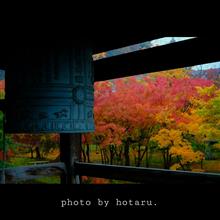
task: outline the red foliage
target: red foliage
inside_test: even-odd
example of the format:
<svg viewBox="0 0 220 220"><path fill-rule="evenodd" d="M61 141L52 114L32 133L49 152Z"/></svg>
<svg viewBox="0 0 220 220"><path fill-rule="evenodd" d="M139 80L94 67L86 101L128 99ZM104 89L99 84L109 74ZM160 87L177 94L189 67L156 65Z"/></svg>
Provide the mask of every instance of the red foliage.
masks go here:
<svg viewBox="0 0 220 220"><path fill-rule="evenodd" d="M0 91L4 91L5 89L5 80L0 80Z"/></svg>
<svg viewBox="0 0 220 220"><path fill-rule="evenodd" d="M92 144L92 134L90 133L85 133L87 134L83 134L82 137L82 144L85 144L83 145L88 144Z"/></svg>
<svg viewBox="0 0 220 220"><path fill-rule="evenodd" d="M11 149L9 149L7 153L7 157L13 157L14 155L14 151Z"/></svg>
<svg viewBox="0 0 220 220"><path fill-rule="evenodd" d="M14 153L12 149L9 149L6 154L6 158L10 158L10 157L14 156ZM3 160L4 159L4 155L2 150L0 150L0 160Z"/></svg>
<svg viewBox="0 0 220 220"><path fill-rule="evenodd" d="M163 76L152 79L148 77L143 77L139 79L132 77L103 82L95 84L95 117L96 129L95 136L99 138L99 145L106 146L113 143L119 146L123 137L127 135L132 135L133 130L149 130L159 123L156 116L165 112L169 113L169 117L174 119L176 122L179 121L184 120L178 112L183 112L187 109L190 99L199 95L196 87L203 87L210 86L214 83L209 80L197 78L168 78Z"/></svg>

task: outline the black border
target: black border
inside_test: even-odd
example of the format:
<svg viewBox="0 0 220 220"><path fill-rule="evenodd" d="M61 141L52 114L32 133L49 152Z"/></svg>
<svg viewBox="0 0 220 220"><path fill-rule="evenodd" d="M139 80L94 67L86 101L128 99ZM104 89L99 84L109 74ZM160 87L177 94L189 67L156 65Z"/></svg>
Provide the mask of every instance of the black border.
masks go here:
<svg viewBox="0 0 220 220"><path fill-rule="evenodd" d="M151 213L154 217L161 214L164 218L171 217L179 218L185 215L189 218L192 212L198 217L209 213L209 217L214 216L218 213L219 206L220 188L218 185L195 185L175 184L167 185L130 184L128 185L29 185L0 185L0 209L2 213L11 214L16 209L17 216L25 216L29 217L38 215L43 218L45 209L51 213L57 210L63 213L74 213L78 210L81 215L91 213L83 210L102 209L109 211L101 218L106 218L106 216L115 215L115 212L109 212L110 209L135 212L138 216L141 210L145 215L140 218L145 218ZM197 7L192 10L181 10L181 4L178 9L173 8L165 13L158 7L157 13L147 13L145 8L145 13L139 11L134 9L133 14L125 9L115 14L113 9L110 14L108 10L98 14L102 9L98 8L94 12L91 8L89 15L86 9L83 14L75 14L74 16L64 17L56 11L53 16L49 13L44 16L38 10L35 16L31 16L31 11L25 8L24 11L29 12L29 17L18 9L16 14L9 13L5 16L6 12L1 14L1 25L2 33L0 37L0 42L11 42L12 48L15 42L25 41L36 42L38 46L43 38L51 39L55 34L57 38L65 38L74 34L74 29L77 25L82 33L94 33L102 27L102 34L106 37L106 41L111 41L111 38L122 31L136 33L132 28L132 24L135 29L146 29L150 35L155 33L160 34L167 30L176 32L177 29L181 33L195 33L200 36L218 37L218 18L219 14L208 10L202 11ZM139 200L150 199L154 200L157 205L153 207L115 207L114 204L106 209L102 207L98 206L96 202L98 198L113 201L115 198ZM92 200L92 207L74 207L60 208L60 201L67 198L74 199ZM78 15L80 16L72 30L70 25ZM108 32L109 28L112 28L113 32ZM210 14L215 15L210 18ZM190 53L185 55L190 57ZM32 214L27 213L32 210ZM126 15L122 12L128 12ZM105 22L103 26L103 19Z"/></svg>

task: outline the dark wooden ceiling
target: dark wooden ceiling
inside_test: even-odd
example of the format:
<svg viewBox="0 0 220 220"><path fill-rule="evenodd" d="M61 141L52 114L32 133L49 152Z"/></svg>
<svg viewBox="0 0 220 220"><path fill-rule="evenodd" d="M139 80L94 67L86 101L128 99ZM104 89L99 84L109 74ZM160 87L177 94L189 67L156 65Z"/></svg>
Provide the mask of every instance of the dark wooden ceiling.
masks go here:
<svg viewBox="0 0 220 220"><path fill-rule="evenodd" d="M19 30L14 30L9 34L0 36L0 68L7 68L11 53L15 50L19 50L24 47L44 47L53 46L59 44L63 44L67 45L73 42L81 43L85 42L92 45L93 53L101 52L151 40L169 36L197 36L198 38L162 46L144 50L100 60L94 62L95 81L105 80L115 78L139 74L188 66L211 62L220 61L220 42L218 37L214 34L204 37L204 31L190 30L178 28L177 30L172 30L163 28L162 30L148 30L148 28L139 28L139 26L134 26L127 29L122 26L121 28L110 28L106 27L100 30L91 26L90 28L75 32L70 30L65 32L64 29L62 36L59 32L56 36L55 29L51 32L19 32Z"/></svg>

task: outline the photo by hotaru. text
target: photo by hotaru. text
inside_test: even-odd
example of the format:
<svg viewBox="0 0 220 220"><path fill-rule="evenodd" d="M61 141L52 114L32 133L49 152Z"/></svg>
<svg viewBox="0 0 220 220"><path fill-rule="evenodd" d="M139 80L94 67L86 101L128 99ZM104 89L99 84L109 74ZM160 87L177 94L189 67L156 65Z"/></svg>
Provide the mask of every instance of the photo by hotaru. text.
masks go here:
<svg viewBox="0 0 220 220"><path fill-rule="evenodd" d="M79 200L67 198L68 199L64 199L60 200L60 206L61 208L74 207L102 207L100 208L116 207L155 207L158 205L156 201L149 199L143 200L145 199L127 199L115 198L110 200L108 199L103 199L99 198L91 200L87 199L88 200L79 199Z"/></svg>

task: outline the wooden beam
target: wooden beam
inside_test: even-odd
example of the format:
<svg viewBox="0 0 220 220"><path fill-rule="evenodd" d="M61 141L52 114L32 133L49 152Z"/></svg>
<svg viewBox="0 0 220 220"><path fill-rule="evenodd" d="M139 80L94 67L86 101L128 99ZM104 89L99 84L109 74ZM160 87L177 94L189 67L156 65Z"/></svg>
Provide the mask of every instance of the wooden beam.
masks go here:
<svg viewBox="0 0 220 220"><path fill-rule="evenodd" d="M94 65L95 81L99 81L123 77L146 73L190 66L211 62L220 61L220 43L218 39L204 38L195 38L190 40L180 42L168 45L142 50L130 53L94 61Z"/></svg>
<svg viewBox="0 0 220 220"><path fill-rule="evenodd" d="M63 45L64 46L77 43L78 46L81 43L91 45L93 49L93 54L119 48L127 46L134 44L141 43L164 37L172 37L197 36L200 34L198 30L189 30L180 28L175 30L171 28L149 28L149 24L145 25L145 22L137 23L133 24L131 23L127 24L123 22L124 23L119 24L119 21L115 22L111 21L108 25L106 22L104 26L97 24L93 26L87 24L79 25L79 23L77 28L75 23L74 26L75 31L73 33L72 29L61 27L65 29L58 31L62 35L59 37L57 30L57 26L55 27L54 32L45 30L37 31L36 28L32 34L28 28L28 34L23 31L19 30L19 35L12 33L8 36L5 34L2 36L0 36L0 67L5 68L9 66L13 52L17 50L21 50L21 48L29 47L38 48L46 48L55 47L59 45ZM40 34L44 32L44 35ZM13 30L16 32L14 28Z"/></svg>
<svg viewBox="0 0 220 220"><path fill-rule="evenodd" d="M61 177L61 184L78 184L79 182L78 176L74 174L74 164L75 162L79 162L81 158L81 134L76 133L72 134L64 133L65 134L60 134L60 158L61 162L65 163L67 173Z"/></svg>
<svg viewBox="0 0 220 220"><path fill-rule="evenodd" d="M201 184L214 183L220 183L220 174L208 173L202 173L182 171L177 171L161 169L137 167L120 166L112 165L92 164L88 163L76 162L74 166L78 175L96 177L110 179L122 180L143 183L151 183L156 184L161 183L165 184L190 183L190 184L195 183Z"/></svg>

